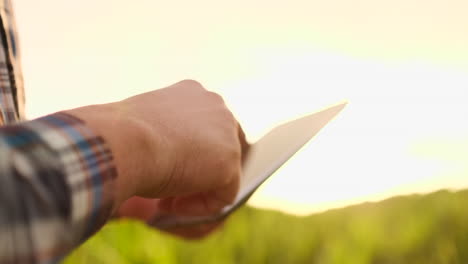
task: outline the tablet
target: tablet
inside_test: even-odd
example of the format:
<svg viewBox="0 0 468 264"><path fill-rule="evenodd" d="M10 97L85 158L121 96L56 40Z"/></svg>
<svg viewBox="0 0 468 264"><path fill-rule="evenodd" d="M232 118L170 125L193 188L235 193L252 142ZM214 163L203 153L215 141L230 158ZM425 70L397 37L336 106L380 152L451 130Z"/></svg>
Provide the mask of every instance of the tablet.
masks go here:
<svg viewBox="0 0 468 264"><path fill-rule="evenodd" d="M161 229L169 229L213 222L221 220L245 203L258 187L308 142L328 123L345 107L346 103L341 103L317 112L282 124L274 128L256 142L250 147L248 155L244 161L239 191L234 202L232 204L225 207L219 213L210 216L196 217L178 217L174 215L160 215L150 221L149 224Z"/></svg>

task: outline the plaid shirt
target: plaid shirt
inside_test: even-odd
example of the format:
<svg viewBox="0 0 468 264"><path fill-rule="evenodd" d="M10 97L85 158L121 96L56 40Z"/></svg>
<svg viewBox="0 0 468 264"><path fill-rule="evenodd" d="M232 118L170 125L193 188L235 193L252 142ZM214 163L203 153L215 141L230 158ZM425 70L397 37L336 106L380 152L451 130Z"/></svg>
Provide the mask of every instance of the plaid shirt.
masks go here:
<svg viewBox="0 0 468 264"><path fill-rule="evenodd" d="M0 163L0 264L16 263L55 263L92 234L109 218L113 204L112 188L116 177L116 172L110 151L101 137L95 134L79 119L63 113L57 113L34 120L24 121L24 103L23 86L11 4L9 0L0 0Z"/></svg>

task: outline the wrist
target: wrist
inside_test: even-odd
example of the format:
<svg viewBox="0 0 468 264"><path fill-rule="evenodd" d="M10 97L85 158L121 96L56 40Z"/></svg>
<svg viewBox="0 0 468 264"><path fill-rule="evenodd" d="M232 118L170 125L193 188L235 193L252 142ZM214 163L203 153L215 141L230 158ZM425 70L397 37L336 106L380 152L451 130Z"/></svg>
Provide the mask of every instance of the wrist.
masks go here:
<svg viewBox="0 0 468 264"><path fill-rule="evenodd" d="M114 199L114 211L126 200L134 195L137 191L137 186L138 179L135 175L135 170L131 169L137 167L134 164L139 162L135 158L135 147L144 145L136 143L141 137L132 122L126 122L124 116L119 110L115 102L110 104L94 105L82 107L66 111L65 112L75 116L83 120L86 124L93 132L102 137L108 146L112 153L113 161L117 171L117 176L115 184Z"/></svg>

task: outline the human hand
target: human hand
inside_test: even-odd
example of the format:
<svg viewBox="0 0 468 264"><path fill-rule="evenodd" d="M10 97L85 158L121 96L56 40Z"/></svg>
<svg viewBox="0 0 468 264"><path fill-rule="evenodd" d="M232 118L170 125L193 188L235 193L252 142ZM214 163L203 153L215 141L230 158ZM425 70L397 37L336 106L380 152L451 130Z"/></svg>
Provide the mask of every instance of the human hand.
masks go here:
<svg viewBox="0 0 468 264"><path fill-rule="evenodd" d="M160 216L173 215L170 208L164 208L164 203L165 199L153 199L134 196L123 203L119 208L115 216L119 218L128 218L137 219L147 223L148 225L153 226L151 221ZM166 229L160 230L162 231L188 239L198 239L203 237L217 229L225 222L221 219L220 221L200 224L184 227Z"/></svg>
<svg viewBox="0 0 468 264"><path fill-rule="evenodd" d="M135 195L148 198L159 198L156 208L183 216L201 216L216 213L234 200L238 189L241 170L242 146L248 147L241 129L232 114L226 107L221 97L214 93L206 91L200 84L194 81L183 81L166 88L135 96L119 102L70 110L69 113L83 119L107 141L114 155L119 176L117 187L116 208L129 198Z"/></svg>

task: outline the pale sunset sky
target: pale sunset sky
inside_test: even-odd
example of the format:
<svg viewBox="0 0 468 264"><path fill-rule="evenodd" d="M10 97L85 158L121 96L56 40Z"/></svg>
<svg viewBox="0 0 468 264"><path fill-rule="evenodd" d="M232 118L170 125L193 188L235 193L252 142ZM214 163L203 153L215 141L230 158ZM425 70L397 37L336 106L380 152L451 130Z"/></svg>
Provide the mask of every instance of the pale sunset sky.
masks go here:
<svg viewBox="0 0 468 264"><path fill-rule="evenodd" d="M196 1L122 0L46 0L40 1L14 0L22 54L22 60L27 96L27 115L32 118L60 110L89 104L109 102L168 85L186 78L199 80L209 89L222 94L252 141L280 122L317 110L345 99L349 101L347 108L313 140L271 178L250 201L250 205L279 209L290 213L305 214L366 201L375 201L399 194L434 191L442 188L459 189L468 187L468 1L464 0L349 0L228 1L200 0Z"/></svg>

